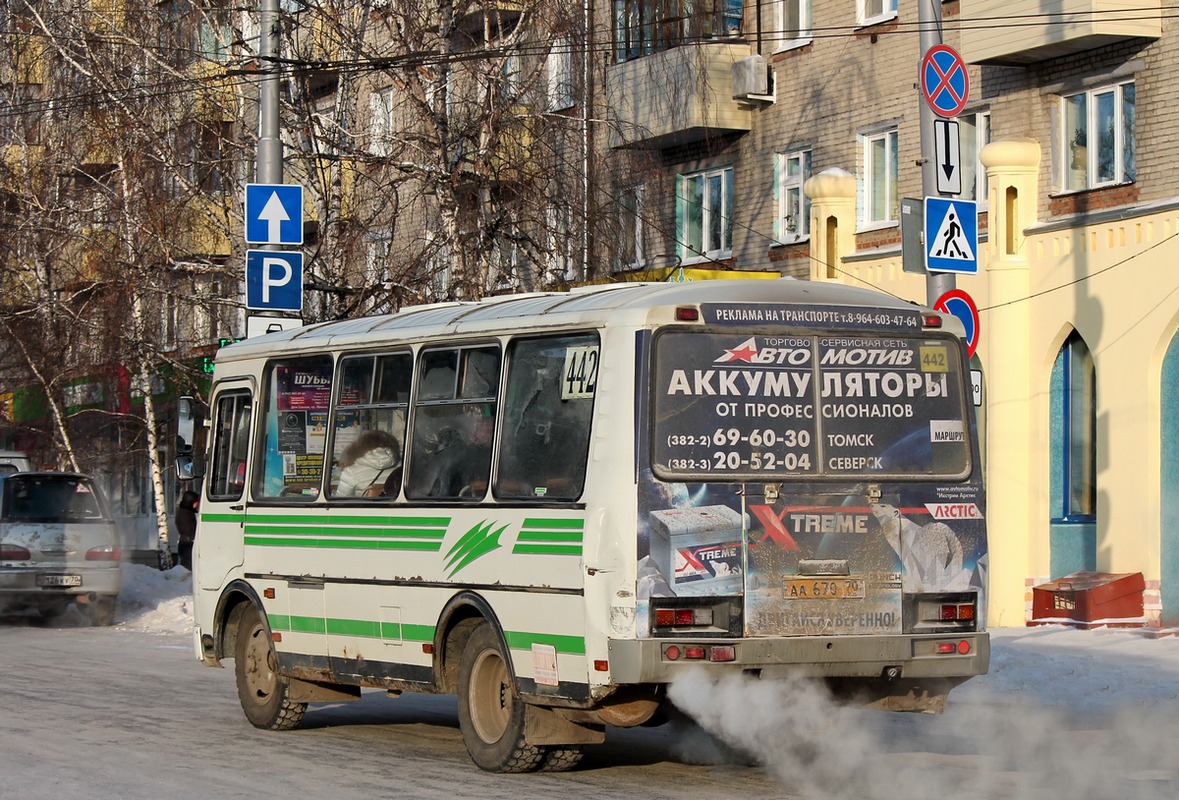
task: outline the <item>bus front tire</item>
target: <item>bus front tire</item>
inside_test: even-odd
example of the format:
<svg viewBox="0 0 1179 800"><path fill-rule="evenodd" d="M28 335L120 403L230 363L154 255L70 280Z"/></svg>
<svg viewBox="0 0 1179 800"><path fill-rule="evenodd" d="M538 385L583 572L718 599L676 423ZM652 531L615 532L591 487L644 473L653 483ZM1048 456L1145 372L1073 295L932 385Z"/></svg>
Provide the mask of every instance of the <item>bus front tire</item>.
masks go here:
<svg viewBox="0 0 1179 800"><path fill-rule="evenodd" d="M504 653L492 626L484 621L475 629L462 652L459 665L458 706L460 727L466 747L473 761L483 770L498 773L520 773L533 771L540 767L546 748L525 744L525 704L519 697Z"/></svg>
<svg viewBox="0 0 1179 800"><path fill-rule="evenodd" d="M263 623L257 607L251 605L242 615L237 632L235 645L235 672L239 698L246 717L257 728L276 731L294 729L302 720L308 704L289 700L290 681L278 673L276 657L267 627Z"/></svg>

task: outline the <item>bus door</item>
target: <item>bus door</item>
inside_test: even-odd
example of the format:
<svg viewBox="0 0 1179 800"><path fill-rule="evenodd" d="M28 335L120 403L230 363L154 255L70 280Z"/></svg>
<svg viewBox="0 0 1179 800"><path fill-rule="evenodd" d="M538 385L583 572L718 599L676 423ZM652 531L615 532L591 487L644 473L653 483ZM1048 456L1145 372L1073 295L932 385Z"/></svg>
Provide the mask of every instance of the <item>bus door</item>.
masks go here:
<svg viewBox="0 0 1179 800"><path fill-rule="evenodd" d="M220 588L231 569L243 565L244 555L245 490L249 451L254 389L252 380L237 380L219 383L212 398L212 432L204 497L201 504L198 533L194 548L194 562L197 586L213 590Z"/></svg>

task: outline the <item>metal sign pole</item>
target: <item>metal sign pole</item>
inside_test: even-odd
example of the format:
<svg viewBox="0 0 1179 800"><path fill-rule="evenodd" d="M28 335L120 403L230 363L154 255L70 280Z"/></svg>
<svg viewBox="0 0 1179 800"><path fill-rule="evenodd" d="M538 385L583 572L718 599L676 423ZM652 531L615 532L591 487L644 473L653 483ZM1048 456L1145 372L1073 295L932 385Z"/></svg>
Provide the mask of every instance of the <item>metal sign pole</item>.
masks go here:
<svg viewBox="0 0 1179 800"><path fill-rule="evenodd" d="M283 179L283 147L280 135L279 107L280 85L279 66L276 59L279 51L279 0L260 0L260 39L259 52L260 68L263 74L260 84L259 107L259 137L257 145L255 183L272 184L281 184Z"/></svg>
<svg viewBox="0 0 1179 800"><path fill-rule="evenodd" d="M923 97L919 110L922 178L922 195L926 197L938 195L936 144L934 125L935 113ZM921 57L924 57L932 48L942 43L942 19L941 0L918 0ZM942 295L957 287L954 273L931 273L927 271L926 289L927 293L926 304L932 307Z"/></svg>

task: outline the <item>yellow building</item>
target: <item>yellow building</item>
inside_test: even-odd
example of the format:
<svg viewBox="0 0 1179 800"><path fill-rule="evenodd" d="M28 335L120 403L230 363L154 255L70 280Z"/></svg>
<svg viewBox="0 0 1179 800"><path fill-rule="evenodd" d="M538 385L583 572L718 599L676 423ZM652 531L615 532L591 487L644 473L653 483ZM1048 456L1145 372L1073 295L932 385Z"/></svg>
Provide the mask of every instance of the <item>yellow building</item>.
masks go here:
<svg viewBox="0 0 1179 800"><path fill-rule="evenodd" d="M959 0L938 4L945 43L959 50L968 66L970 94L959 116L963 198L979 201L979 272L956 280L981 310L979 357L985 374L984 411L990 542L990 625L1021 625L1031 617L1031 586L1081 570L1144 574L1146 625L1179 626L1179 494L1179 429L1167 413L1179 395L1179 280L1179 171L1174 170L1170 90L1179 74L1174 31L1165 29L1159 3ZM664 166L663 187L676 183L678 194L633 181L662 230L649 231L642 250L676 252L682 265L758 270L873 287L926 303L926 276L902 270L901 199L922 197L918 4L883 0L781 0L770 5L746 3L740 23L719 16L714 38L647 42L643 0L626 1L634 15L616 17L614 64L608 67L609 107L620 120L613 147L656 151ZM699 51L673 82L651 77L660 52L681 45ZM696 113L668 113L678 91ZM731 83L717 80L720 57L731 66ZM689 90L708 85L714 97Z"/></svg>

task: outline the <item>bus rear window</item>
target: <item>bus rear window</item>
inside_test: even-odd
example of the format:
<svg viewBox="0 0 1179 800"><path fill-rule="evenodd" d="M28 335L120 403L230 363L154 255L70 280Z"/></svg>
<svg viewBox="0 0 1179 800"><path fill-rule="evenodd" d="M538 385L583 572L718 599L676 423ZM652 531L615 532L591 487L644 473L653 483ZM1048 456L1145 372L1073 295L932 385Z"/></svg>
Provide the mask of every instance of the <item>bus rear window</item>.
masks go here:
<svg viewBox="0 0 1179 800"><path fill-rule="evenodd" d="M960 348L952 338L920 336L796 335L763 335L669 331L656 338L652 436L653 472L662 479L778 481L793 478L911 476L965 477L970 467L970 445Z"/></svg>

